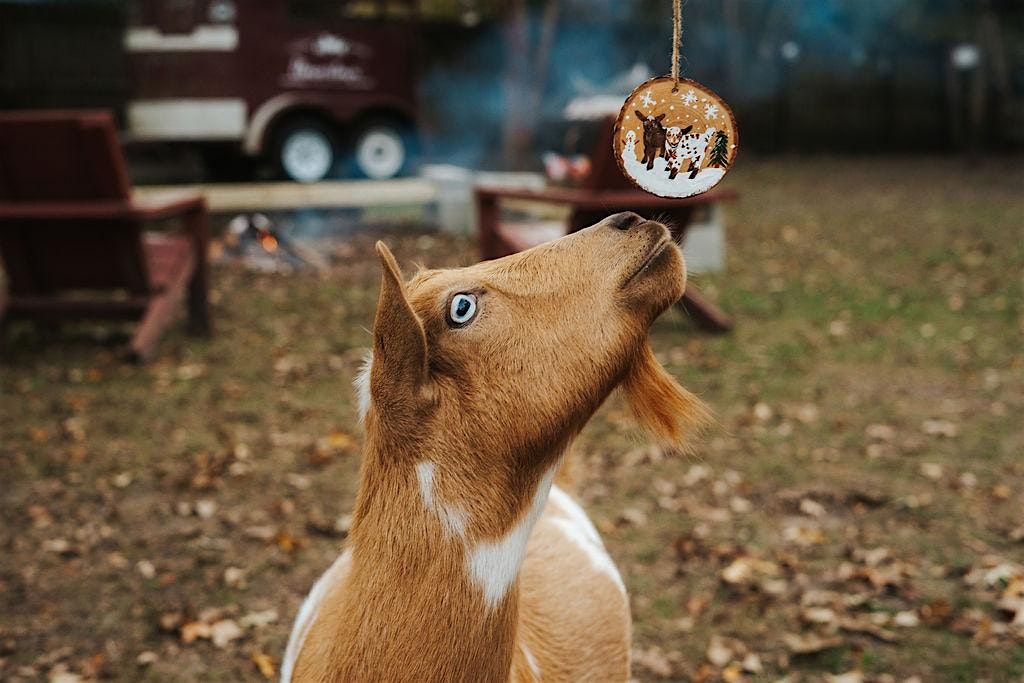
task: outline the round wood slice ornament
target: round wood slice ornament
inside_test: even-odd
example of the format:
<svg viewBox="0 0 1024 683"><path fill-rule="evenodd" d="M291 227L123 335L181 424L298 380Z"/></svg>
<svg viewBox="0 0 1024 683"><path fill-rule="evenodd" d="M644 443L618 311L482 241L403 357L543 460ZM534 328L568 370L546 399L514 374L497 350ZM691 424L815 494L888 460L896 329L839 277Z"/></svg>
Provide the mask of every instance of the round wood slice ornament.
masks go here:
<svg viewBox="0 0 1024 683"><path fill-rule="evenodd" d="M637 87L627 99L616 121L613 137L614 155L624 175L641 189L659 196L678 198L692 196L708 190L718 183L731 167L738 150L738 130L732 112L720 97L704 86L691 80L665 76L649 80Z"/></svg>

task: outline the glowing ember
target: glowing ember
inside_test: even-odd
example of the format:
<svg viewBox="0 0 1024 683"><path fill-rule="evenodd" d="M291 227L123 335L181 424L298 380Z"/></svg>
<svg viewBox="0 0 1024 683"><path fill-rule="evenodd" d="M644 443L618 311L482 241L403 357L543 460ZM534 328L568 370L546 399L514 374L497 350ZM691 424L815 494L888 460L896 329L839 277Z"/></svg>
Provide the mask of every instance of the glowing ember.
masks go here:
<svg viewBox="0 0 1024 683"><path fill-rule="evenodd" d="M268 233L262 233L259 238L260 245L268 252L272 253L278 249L278 240L272 235Z"/></svg>

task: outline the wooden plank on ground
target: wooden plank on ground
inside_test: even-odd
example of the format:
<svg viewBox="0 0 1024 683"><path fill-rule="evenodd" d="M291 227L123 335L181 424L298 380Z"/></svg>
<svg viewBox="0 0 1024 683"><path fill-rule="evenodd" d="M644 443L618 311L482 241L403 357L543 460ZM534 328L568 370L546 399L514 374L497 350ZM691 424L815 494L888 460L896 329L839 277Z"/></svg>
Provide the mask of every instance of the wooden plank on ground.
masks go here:
<svg viewBox="0 0 1024 683"><path fill-rule="evenodd" d="M203 193L212 212L229 212L286 210L302 208L355 208L389 206L404 206L430 204L436 201L436 189L431 182L418 178L403 178L390 180L331 181L308 184L283 182L265 183L200 184L185 186L148 186L135 188L135 196L140 199L166 192L188 190Z"/></svg>

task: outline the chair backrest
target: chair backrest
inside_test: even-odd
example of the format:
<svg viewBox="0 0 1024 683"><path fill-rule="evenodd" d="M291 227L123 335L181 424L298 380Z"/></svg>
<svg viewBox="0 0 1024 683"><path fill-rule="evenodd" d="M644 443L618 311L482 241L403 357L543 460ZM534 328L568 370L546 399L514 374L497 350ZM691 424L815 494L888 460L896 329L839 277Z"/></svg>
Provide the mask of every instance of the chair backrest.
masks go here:
<svg viewBox="0 0 1024 683"><path fill-rule="evenodd" d="M63 210L93 202L129 204L132 190L110 112L103 111L0 111L0 204L31 203ZM77 218L72 213L65 218L0 221L0 252L12 295L41 295L77 289L120 289L139 295L150 292L141 239L141 227L137 221Z"/></svg>
<svg viewBox="0 0 1024 683"><path fill-rule="evenodd" d="M111 114L103 111L16 111L0 113L0 202L33 201L129 200L131 188Z"/></svg>
<svg viewBox="0 0 1024 683"><path fill-rule="evenodd" d="M615 116L608 116L601 121L594 148L590 156L591 162L591 171L582 184L582 188L595 191L606 190L633 190L637 189L623 175L614 156L613 143Z"/></svg>

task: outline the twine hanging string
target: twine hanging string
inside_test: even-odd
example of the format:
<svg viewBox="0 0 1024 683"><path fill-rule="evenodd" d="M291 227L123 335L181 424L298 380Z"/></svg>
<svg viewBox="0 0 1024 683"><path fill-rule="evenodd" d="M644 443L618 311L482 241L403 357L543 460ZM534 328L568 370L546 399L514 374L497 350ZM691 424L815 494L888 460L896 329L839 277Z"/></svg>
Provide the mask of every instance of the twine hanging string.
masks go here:
<svg viewBox="0 0 1024 683"><path fill-rule="evenodd" d="M681 41L681 4L682 0L673 0L673 37L672 42L671 75L674 83L672 92L677 92L679 85L679 72Z"/></svg>

